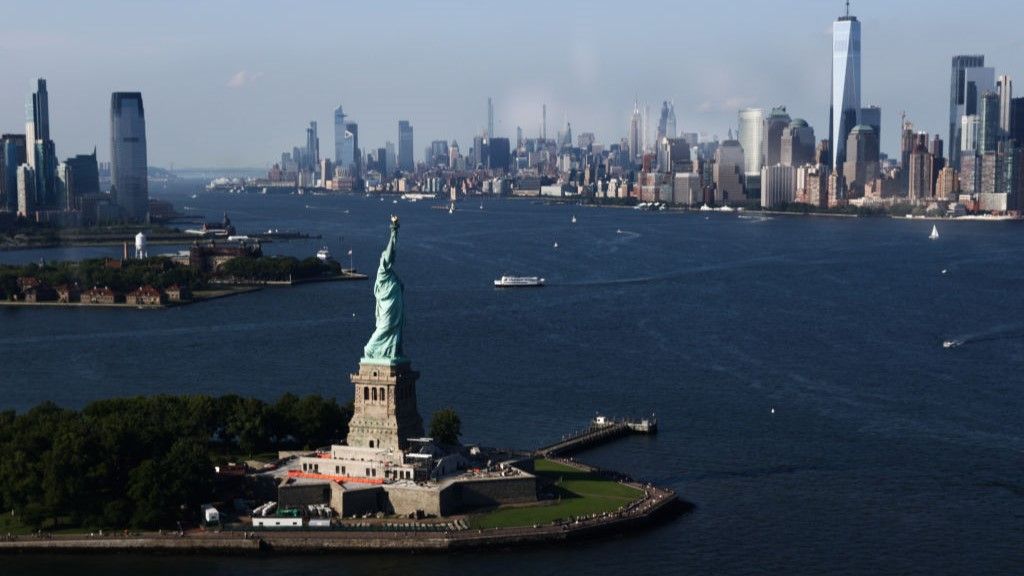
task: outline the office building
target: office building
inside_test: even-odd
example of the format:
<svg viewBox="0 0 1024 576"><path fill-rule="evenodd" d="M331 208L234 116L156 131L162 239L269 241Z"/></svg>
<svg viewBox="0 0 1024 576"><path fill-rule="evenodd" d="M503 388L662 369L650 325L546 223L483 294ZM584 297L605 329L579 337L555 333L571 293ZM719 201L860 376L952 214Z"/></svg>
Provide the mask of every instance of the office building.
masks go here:
<svg viewBox="0 0 1024 576"><path fill-rule="evenodd" d="M765 119L764 124L762 149L764 156L763 164L766 166L774 166L781 163L781 152L783 131L791 124L791 119L787 112L785 106L773 108Z"/></svg>
<svg viewBox="0 0 1024 576"><path fill-rule="evenodd" d="M743 202L745 198L743 185L744 165L745 154L740 142L736 140L726 140L721 142L715 153L715 164L713 170L713 179L716 189L714 203L731 203L735 204Z"/></svg>
<svg viewBox="0 0 1024 576"><path fill-rule="evenodd" d="M760 108L746 108L739 111L739 130L738 139L743 151L744 165L743 171L744 175L744 185L749 194L756 193L759 189L760 170L764 160L763 147L764 143L765 111Z"/></svg>
<svg viewBox="0 0 1024 576"><path fill-rule="evenodd" d="M511 165L510 139L506 138L492 138L488 141L487 149L488 153L487 158L487 165L489 169L496 171L508 172Z"/></svg>
<svg viewBox="0 0 1024 576"><path fill-rule="evenodd" d="M761 208L775 208L794 202L795 184L795 169L789 166L778 164L770 166L763 166L761 173Z"/></svg>
<svg viewBox="0 0 1024 576"><path fill-rule="evenodd" d="M874 181L879 173L879 143L872 127L864 125L857 125L849 133L846 145L846 160L843 165L843 178L845 182L847 194L846 198L855 198L863 195L864 187Z"/></svg>
<svg viewBox="0 0 1024 576"><path fill-rule="evenodd" d="M661 142L663 138L676 138L676 120L673 103L668 101L663 101L663 105L660 113L657 131L657 141Z"/></svg>
<svg viewBox="0 0 1024 576"><path fill-rule="evenodd" d="M397 166L398 170L409 173L413 173L415 169L414 156L413 127L406 119L399 121L399 144L397 162Z"/></svg>
<svg viewBox="0 0 1024 576"><path fill-rule="evenodd" d="M32 167L36 181L34 187L35 200L34 207L45 209L55 208L57 203L57 183L56 179L57 161L55 146L51 138L48 102L47 80L40 78L35 81L35 91L28 96L26 104L26 149L27 163Z"/></svg>
<svg viewBox="0 0 1024 576"><path fill-rule="evenodd" d="M980 96L989 91L995 91L995 78L994 69L984 67L984 55L959 55L952 58L952 66L950 106L950 116L949 163L958 170L960 166L960 155L962 148L957 145L962 141L961 131L962 125L961 120L964 115L977 115Z"/></svg>
<svg viewBox="0 0 1024 576"><path fill-rule="evenodd" d="M487 103L487 122L486 137L489 139L494 137L494 112L492 98L488 96Z"/></svg>
<svg viewBox="0 0 1024 576"><path fill-rule="evenodd" d="M916 135L912 149L909 156L907 171L908 177L907 196L912 201L930 200L933 195L933 188L935 180L933 157L927 148L928 142L928 136L925 132Z"/></svg>
<svg viewBox="0 0 1024 576"><path fill-rule="evenodd" d="M17 173L18 167L27 162L26 137L20 134L3 134L0 138L0 212L18 212L18 178Z"/></svg>
<svg viewBox="0 0 1024 576"><path fill-rule="evenodd" d="M860 119L858 123L872 127L879 142L882 142L881 135L882 122L881 115L881 108L877 106L870 106L861 108L860 113Z"/></svg>
<svg viewBox="0 0 1024 576"><path fill-rule="evenodd" d="M142 222L147 219L149 198L148 193L148 173L145 116L141 92L117 92L112 94L110 118L111 149L111 195L114 202L121 210L125 219L132 222Z"/></svg>
<svg viewBox="0 0 1024 576"><path fill-rule="evenodd" d="M346 134L345 115L343 110L343 106L339 105L334 111L334 142L335 146L334 161L335 166L340 167L346 166L354 160L354 153L350 150L346 151Z"/></svg>
<svg viewBox="0 0 1024 576"><path fill-rule="evenodd" d="M631 163L636 165L641 160L643 153L642 147L643 143L642 123L643 121L637 100L634 105L634 109L630 119L627 135L627 144L629 151Z"/></svg>
<svg viewBox="0 0 1024 576"><path fill-rule="evenodd" d="M849 14L849 7L847 3L847 13L833 22L833 47L830 122L830 136L833 158L832 165L835 170L841 170L847 158L846 147L848 135L859 122L859 115L861 107L861 32L860 23L857 18Z"/></svg>
<svg viewBox="0 0 1024 576"><path fill-rule="evenodd" d="M17 214L22 217L27 217L36 210L35 199L36 201L36 193L35 189L36 179L33 168L27 163L19 166L16 171L17 201Z"/></svg>
<svg viewBox="0 0 1024 576"><path fill-rule="evenodd" d="M1001 111L999 94L992 92L987 92L980 97L979 106L979 129L977 147L977 153L996 152L1001 133L1000 124Z"/></svg>
<svg viewBox="0 0 1024 576"><path fill-rule="evenodd" d="M785 166L796 167L815 162L815 149L816 141L813 129L805 120L797 118L791 121L789 125L783 130L780 145L780 156L779 163Z"/></svg>
<svg viewBox="0 0 1024 576"><path fill-rule="evenodd" d="M62 169L59 172L61 176L60 180L63 199L61 209L76 210L81 208L80 200L83 196L100 194L99 170L95 149L92 154L82 154L69 158L61 165Z"/></svg>
<svg viewBox="0 0 1024 576"><path fill-rule="evenodd" d="M996 89L999 99L999 126L1001 134L1000 138L1008 138L1011 130L1012 89L1012 79L1007 75L1001 75L997 78L996 85Z"/></svg>

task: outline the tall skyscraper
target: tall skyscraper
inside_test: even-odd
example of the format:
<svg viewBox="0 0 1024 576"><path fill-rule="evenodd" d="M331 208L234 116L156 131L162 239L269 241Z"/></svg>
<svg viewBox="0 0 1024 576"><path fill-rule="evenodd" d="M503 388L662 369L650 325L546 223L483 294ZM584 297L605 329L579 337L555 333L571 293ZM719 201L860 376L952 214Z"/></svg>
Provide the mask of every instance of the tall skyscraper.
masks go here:
<svg viewBox="0 0 1024 576"><path fill-rule="evenodd" d="M830 122L830 137L833 156L833 168L837 170L842 169L846 158L847 135L860 121L859 117L861 105L861 33L860 24L856 17L849 15L848 2L846 15L839 18L833 23L833 47Z"/></svg>
<svg viewBox="0 0 1024 576"><path fill-rule="evenodd" d="M358 123L351 121L345 122L346 134L346 146L351 142L352 158L352 163L350 167L350 175L360 178L363 172L363 155L360 148L359 141L359 136ZM346 148L346 155L348 153Z"/></svg>
<svg viewBox="0 0 1024 576"><path fill-rule="evenodd" d="M762 148L764 156L764 166L774 166L781 163L782 140L783 132L791 123L791 119L784 106L772 108L765 121Z"/></svg>
<svg viewBox="0 0 1024 576"><path fill-rule="evenodd" d="M318 169L320 162L319 140L317 122L311 121L306 131L306 137L305 156L303 164L303 169L314 172Z"/></svg>
<svg viewBox="0 0 1024 576"><path fill-rule="evenodd" d="M761 168L763 166L764 158L763 143L764 145L765 112L763 108L746 108L739 111L739 130L738 139L742 147L744 158L744 184L749 195L760 190L759 184Z"/></svg>
<svg viewBox="0 0 1024 576"><path fill-rule="evenodd" d="M980 96L986 92L995 90L994 68L984 68L984 55L958 55L953 57L952 64L950 110L950 119L949 162L955 168L960 169L961 119L967 115L979 115L978 105Z"/></svg>
<svg viewBox="0 0 1024 576"><path fill-rule="evenodd" d="M147 220L149 198L148 193L148 173L145 118L142 96L140 92L114 92L111 101L111 191L113 200L121 209L127 221L140 222Z"/></svg>
<svg viewBox="0 0 1024 576"><path fill-rule="evenodd" d="M334 165L340 167L347 165L346 160L351 162L352 158L351 152L347 159L344 151L346 130L345 121L346 116L343 110L343 106L339 105L334 111L334 143L335 147L334 158Z"/></svg>
<svg viewBox="0 0 1024 576"><path fill-rule="evenodd" d="M17 173L18 167L27 162L26 136L19 134L3 134L0 138L0 212L18 212L18 178Z"/></svg>
<svg viewBox="0 0 1024 576"><path fill-rule="evenodd" d="M415 169L413 139L413 127L406 119L399 121L399 132L398 169L402 171L412 173Z"/></svg>
<svg viewBox="0 0 1024 576"><path fill-rule="evenodd" d="M542 104L542 112L541 133L541 137L542 141L547 141L547 130L546 132L547 124L547 119L546 104Z"/></svg>
<svg viewBox="0 0 1024 576"><path fill-rule="evenodd" d="M488 96L487 103L487 127L486 136L489 140L494 137L494 112L492 98Z"/></svg>
<svg viewBox="0 0 1024 576"><path fill-rule="evenodd" d="M996 84L997 92L999 99L999 125L1001 133L1001 138L1008 138L1011 128L1012 83L1012 79L1007 75L1002 75L998 77Z"/></svg>
<svg viewBox="0 0 1024 576"><path fill-rule="evenodd" d="M673 103L669 101L663 101L663 105L660 113L656 136L659 146L664 138L672 139L676 138L676 120Z"/></svg>
<svg viewBox="0 0 1024 576"><path fill-rule="evenodd" d="M633 163L637 163L642 157L643 151L643 131L642 124L643 120L638 101L634 102L634 109L631 115L630 120L627 137L627 144L629 148L630 158Z"/></svg>
<svg viewBox="0 0 1024 576"><path fill-rule="evenodd" d="M26 105L26 142L27 162L33 169L36 181L34 187L35 200L34 207L46 209L56 207L57 199L57 161L55 147L50 135L50 125L48 107L48 93L45 79L39 78L35 83L36 90L29 95Z"/></svg>
<svg viewBox="0 0 1024 576"><path fill-rule="evenodd" d="M35 149L35 141L50 139L48 108L48 93L45 79L40 78L35 81L35 91L28 96L26 104L26 124L27 156L28 164L34 168L36 167Z"/></svg>
<svg viewBox="0 0 1024 576"><path fill-rule="evenodd" d="M1000 96L994 92L987 92L980 97L979 106L979 116L978 153L983 154L987 152L996 152L998 143L1000 139L1000 119L1001 115Z"/></svg>

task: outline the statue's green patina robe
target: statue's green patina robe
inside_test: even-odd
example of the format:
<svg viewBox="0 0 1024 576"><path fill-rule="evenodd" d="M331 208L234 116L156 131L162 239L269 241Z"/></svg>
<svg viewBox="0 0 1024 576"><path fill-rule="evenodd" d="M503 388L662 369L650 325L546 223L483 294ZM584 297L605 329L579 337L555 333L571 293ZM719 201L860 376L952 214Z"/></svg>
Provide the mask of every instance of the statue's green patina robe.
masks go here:
<svg viewBox="0 0 1024 576"><path fill-rule="evenodd" d="M404 314L403 285L393 269L396 253L398 222L397 218L392 218L389 242L382 253L374 287L375 303L375 330L364 349L364 360L391 361L403 359L402 336L404 324Z"/></svg>

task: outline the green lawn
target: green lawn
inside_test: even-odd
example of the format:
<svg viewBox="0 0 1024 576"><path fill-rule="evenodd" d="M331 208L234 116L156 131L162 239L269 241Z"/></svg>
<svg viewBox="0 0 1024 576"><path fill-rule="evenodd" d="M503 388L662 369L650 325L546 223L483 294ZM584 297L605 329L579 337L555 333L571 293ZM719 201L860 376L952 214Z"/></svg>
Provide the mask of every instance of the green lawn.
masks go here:
<svg viewBox="0 0 1024 576"><path fill-rule="evenodd" d="M548 460L540 459L535 462L535 472L538 477L553 479L561 495L561 499L553 503L548 501L535 506L502 508L485 514L475 515L470 518L470 525L475 528L486 528L528 526L536 524L546 524L558 519L566 519L570 517L615 510L619 507L635 500L642 495L642 491Z"/></svg>
<svg viewBox="0 0 1024 576"><path fill-rule="evenodd" d="M22 523L19 516L10 516L10 509L0 514L0 535L6 535L9 533L13 535L26 535L34 533L36 529ZM43 530L55 534L71 534L88 533L90 530L78 527L63 526L54 530L54 525L52 520L46 520L43 526Z"/></svg>

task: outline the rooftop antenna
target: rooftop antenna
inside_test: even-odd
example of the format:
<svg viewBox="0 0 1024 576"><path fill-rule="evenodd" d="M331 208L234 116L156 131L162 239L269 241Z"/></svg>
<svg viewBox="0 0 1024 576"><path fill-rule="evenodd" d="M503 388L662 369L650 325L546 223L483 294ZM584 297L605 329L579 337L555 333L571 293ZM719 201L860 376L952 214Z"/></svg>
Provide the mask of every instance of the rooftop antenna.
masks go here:
<svg viewBox="0 0 1024 576"><path fill-rule="evenodd" d="M849 0L846 0L845 4L846 10L846 16L849 17L850 15L850 4Z"/></svg>

